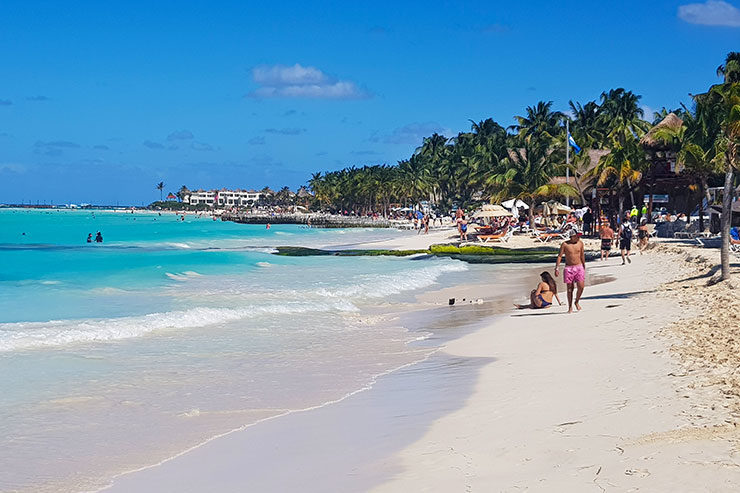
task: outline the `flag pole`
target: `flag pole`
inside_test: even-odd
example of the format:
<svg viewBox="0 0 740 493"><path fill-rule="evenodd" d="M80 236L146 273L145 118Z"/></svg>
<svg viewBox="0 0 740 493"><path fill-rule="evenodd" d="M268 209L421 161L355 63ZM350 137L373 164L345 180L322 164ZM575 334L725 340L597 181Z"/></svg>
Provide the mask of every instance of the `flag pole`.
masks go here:
<svg viewBox="0 0 740 493"><path fill-rule="evenodd" d="M569 129L569 122L566 118L566 185L570 184L569 183L569 175L570 177L569 168L569 153L570 143L569 136L570 138ZM566 206L570 207L570 198L568 194L566 197Z"/></svg>

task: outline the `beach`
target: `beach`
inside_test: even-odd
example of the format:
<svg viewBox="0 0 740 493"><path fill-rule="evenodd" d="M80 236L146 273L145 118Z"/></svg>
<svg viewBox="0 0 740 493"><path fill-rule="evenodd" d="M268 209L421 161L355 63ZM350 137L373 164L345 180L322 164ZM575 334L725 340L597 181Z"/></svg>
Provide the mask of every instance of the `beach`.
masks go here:
<svg viewBox="0 0 740 493"><path fill-rule="evenodd" d="M116 478L109 491L242 491L246 488L263 491L567 491L727 491L740 487L740 464L736 457L737 386L727 368L737 359L719 345L716 349L723 357L712 357L710 340L737 329L716 318L713 328L700 322L708 316L737 317L737 299L703 296L707 260L692 253L696 249L663 245L632 256L632 263L622 267L619 257L587 264L591 278L582 301L583 311L569 316L561 306L539 311L486 312L486 303L447 307L448 314L435 322L454 329L425 360L378 377L370 387L328 406L280 417L224 436L159 465ZM369 243L366 247L420 248L424 237L408 234L406 239ZM451 293L449 288L427 296L426 303L439 305ZM541 266L528 266L519 273L530 281ZM469 297L485 287L458 286ZM506 292L517 301L527 293ZM698 356L696 339L705 341Z"/></svg>

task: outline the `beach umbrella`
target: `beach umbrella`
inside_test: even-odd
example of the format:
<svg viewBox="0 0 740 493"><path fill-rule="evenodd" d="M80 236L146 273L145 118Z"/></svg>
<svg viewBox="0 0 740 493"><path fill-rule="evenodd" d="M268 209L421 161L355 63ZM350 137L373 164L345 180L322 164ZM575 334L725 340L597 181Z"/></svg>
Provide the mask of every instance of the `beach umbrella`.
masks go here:
<svg viewBox="0 0 740 493"><path fill-rule="evenodd" d="M501 203L502 206L508 209L512 209L513 207L520 208L524 208L525 210L529 210L529 206L523 201L519 199L510 199Z"/></svg>
<svg viewBox="0 0 740 493"><path fill-rule="evenodd" d="M556 201L551 201L547 203L551 215L565 215L571 212L573 209L563 204Z"/></svg>
<svg viewBox="0 0 740 493"><path fill-rule="evenodd" d="M485 204L480 210L476 211L473 215L474 218L480 218L503 217L511 217L514 215L502 206L498 205Z"/></svg>

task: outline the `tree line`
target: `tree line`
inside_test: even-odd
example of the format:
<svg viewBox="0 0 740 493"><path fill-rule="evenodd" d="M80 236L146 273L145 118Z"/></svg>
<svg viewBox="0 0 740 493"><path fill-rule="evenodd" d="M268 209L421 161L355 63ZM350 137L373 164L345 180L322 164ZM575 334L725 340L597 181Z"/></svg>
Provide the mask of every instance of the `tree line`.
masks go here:
<svg viewBox="0 0 740 493"><path fill-rule="evenodd" d="M473 199L496 200L517 197L530 204L540 199L570 196L587 203L581 188L551 182L553 177L564 176L566 172L565 155L567 140L564 123L568 121L573 139L583 149L579 154L571 153L570 173L580 179L575 184L586 182L613 190L618 199L618 212L623 213L627 199L634 205L635 191L644 183L650 163L640 139L669 113L673 112L685 122L675 136L664 130L655 135L673 146L678 154L678 170L696 178L696 186L706 190L709 177L723 170L724 142L729 142L731 92L740 54L731 52L717 73L726 79L705 93L693 96L691 105L646 115L638 103L642 97L621 87L603 92L598 100L584 103L570 101L568 113L553 110L553 102L542 101L526 108L524 115L514 117L516 124L506 127L491 118L477 122L471 120L471 130L450 138L435 133L425 138L411 156L393 165L350 166L340 170L313 174L308 183L320 207L332 211L346 210L387 212L391 203L413 204L426 199L441 208L472 203ZM597 163L591 163L589 149L604 150Z"/></svg>

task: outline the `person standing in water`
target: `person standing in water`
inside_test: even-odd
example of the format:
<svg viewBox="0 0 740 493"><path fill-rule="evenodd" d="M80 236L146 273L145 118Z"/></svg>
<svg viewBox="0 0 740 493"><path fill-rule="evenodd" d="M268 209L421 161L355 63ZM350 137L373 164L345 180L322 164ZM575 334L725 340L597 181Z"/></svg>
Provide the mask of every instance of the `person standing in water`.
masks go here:
<svg viewBox="0 0 740 493"><path fill-rule="evenodd" d="M573 313L573 304L578 311L582 310L579 302L585 286L585 252L584 245L580 238L581 232L575 228L570 231L570 236L568 240L562 243L556 262L556 266L554 272L556 278L559 274L559 268L562 257L565 256L566 264L563 274L563 279L567 286L568 309L568 313ZM573 292L577 288L575 303L573 297Z"/></svg>
<svg viewBox="0 0 740 493"><path fill-rule="evenodd" d="M87 243L92 243L93 238L92 233L89 233L87 237Z"/></svg>
<svg viewBox="0 0 740 493"><path fill-rule="evenodd" d="M101 243L103 242L103 238L101 233L102 232L98 231L95 238L95 242L97 243Z"/></svg>

